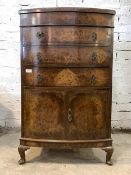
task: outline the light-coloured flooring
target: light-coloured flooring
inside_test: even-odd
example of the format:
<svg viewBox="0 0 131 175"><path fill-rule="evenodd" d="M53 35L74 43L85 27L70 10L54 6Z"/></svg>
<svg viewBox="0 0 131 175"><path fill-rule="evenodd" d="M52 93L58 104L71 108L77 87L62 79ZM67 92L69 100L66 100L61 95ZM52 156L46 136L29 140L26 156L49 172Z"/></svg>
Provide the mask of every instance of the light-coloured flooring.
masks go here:
<svg viewBox="0 0 131 175"><path fill-rule="evenodd" d="M58 150L45 150L41 148L32 148L26 152L27 163L23 165L18 165L19 155L17 151L17 146L18 148L19 142L20 132L13 130L4 135L0 136L0 175L78 175L131 175L131 134L119 133L111 135L114 141L114 153L112 159L114 163L113 167L105 164L105 152L100 149L81 149L76 151Z"/></svg>

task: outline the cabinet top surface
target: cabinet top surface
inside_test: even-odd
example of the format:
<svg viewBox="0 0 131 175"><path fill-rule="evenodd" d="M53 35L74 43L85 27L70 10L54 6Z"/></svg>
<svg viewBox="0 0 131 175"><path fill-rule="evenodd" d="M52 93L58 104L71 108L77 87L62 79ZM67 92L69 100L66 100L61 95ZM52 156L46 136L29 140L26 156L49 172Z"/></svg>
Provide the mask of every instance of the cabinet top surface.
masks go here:
<svg viewBox="0 0 131 175"><path fill-rule="evenodd" d="M82 12L93 13L97 13L110 14L115 15L116 11L115 13L115 10L106 9L90 8L80 8L64 7L59 7L55 8L39 8L27 9L19 10L19 14L24 14L33 13L37 13L52 12L60 12L58 11L65 12Z"/></svg>

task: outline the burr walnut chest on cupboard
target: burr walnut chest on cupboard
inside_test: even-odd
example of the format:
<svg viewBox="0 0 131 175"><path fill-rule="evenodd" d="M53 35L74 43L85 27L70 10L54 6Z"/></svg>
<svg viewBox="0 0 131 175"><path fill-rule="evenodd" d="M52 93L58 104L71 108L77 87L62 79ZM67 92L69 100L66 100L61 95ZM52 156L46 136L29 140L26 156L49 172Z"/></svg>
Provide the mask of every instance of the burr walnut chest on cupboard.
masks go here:
<svg viewBox="0 0 131 175"><path fill-rule="evenodd" d="M20 144L18 150L21 158L19 164L25 163L25 151L31 147L58 148L96 148L101 147L106 153L106 163L110 165L111 163L111 157L113 152L111 134L111 114L112 92L112 69L113 47L113 37L114 19L115 11L103 9L81 8L43 8L39 9L19 10L20 18L21 54L21 65L22 115L22 120Z"/></svg>

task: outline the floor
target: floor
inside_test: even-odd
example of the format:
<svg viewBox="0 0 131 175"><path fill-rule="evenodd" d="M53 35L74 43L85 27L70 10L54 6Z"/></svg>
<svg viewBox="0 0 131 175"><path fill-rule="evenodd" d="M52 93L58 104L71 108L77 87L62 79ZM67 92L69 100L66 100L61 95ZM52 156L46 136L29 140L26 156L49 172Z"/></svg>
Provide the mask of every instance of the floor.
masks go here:
<svg viewBox="0 0 131 175"><path fill-rule="evenodd" d="M19 145L19 141L20 133L18 130L13 130L6 132L0 136L0 175L45 175L84 175L131 175L131 134L121 133L117 133L112 135L114 142L114 153L112 159L114 163L113 167L105 164L105 152L99 149L81 149L76 151L72 151L62 150L61 151L55 150L44 150L40 148L32 148L26 152L27 158L27 163L23 165L18 165L17 160L18 162L19 156L17 150L17 146Z"/></svg>

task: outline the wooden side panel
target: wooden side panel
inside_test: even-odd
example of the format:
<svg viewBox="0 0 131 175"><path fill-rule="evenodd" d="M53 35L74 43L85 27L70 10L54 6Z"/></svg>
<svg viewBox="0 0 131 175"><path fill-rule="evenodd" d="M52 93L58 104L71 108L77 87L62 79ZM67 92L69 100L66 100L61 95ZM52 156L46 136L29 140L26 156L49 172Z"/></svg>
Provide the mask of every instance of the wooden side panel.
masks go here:
<svg viewBox="0 0 131 175"><path fill-rule="evenodd" d="M110 73L110 69L106 68L41 68L35 67L33 68L25 69L24 84L26 86L62 86L102 86L100 87L107 86L111 86L111 80Z"/></svg>
<svg viewBox="0 0 131 175"><path fill-rule="evenodd" d="M33 46L31 47L23 47L23 64L26 65L31 64L40 66L48 64L49 65L54 64L66 66L73 65L73 66L77 65L88 66L109 66L112 59L112 53L110 48L108 47L84 47L76 46L78 47L71 46L73 47L59 46L41 47L37 46Z"/></svg>
<svg viewBox="0 0 131 175"><path fill-rule="evenodd" d="M51 43L68 44L95 44L106 45L108 46L112 44L112 29L110 28L98 28L88 27L84 27L62 26L51 26L49 27L31 27L23 28L22 36L23 34L22 43L24 45L47 45Z"/></svg>
<svg viewBox="0 0 131 175"><path fill-rule="evenodd" d="M48 90L44 91L34 90L29 89L25 89L24 92L24 109L23 107L24 113L23 119L24 121L24 129L23 127L24 133L24 137L37 138L60 139L65 138L64 125L65 124L64 119L65 113L64 108L64 92L60 93L59 91L55 92L50 92L49 94Z"/></svg>
<svg viewBox="0 0 131 175"><path fill-rule="evenodd" d="M92 92L92 93L88 91L70 92L68 98L68 111L70 115L71 119L69 122L67 117L68 125L68 139L91 139L106 138L110 137L110 121L109 104L108 102L110 93L108 92L110 91L102 90L97 90Z"/></svg>
<svg viewBox="0 0 131 175"><path fill-rule="evenodd" d="M21 26L28 26L45 25L77 25L100 26L104 26L113 27L113 15L108 14L104 14L92 13L88 13L70 12L47 12L45 13L38 13L22 14L21 17Z"/></svg>

